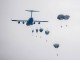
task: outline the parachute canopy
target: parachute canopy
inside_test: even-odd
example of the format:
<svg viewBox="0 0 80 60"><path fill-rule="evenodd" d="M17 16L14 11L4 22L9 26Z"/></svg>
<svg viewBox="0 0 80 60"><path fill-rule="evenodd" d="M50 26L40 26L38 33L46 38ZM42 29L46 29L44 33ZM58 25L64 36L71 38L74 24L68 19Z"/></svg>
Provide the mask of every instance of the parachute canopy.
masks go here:
<svg viewBox="0 0 80 60"><path fill-rule="evenodd" d="M70 16L68 15L59 14L57 18L59 20L64 20L62 19L67 20L68 20Z"/></svg>
<svg viewBox="0 0 80 60"><path fill-rule="evenodd" d="M59 20L63 20L64 19L64 15L63 14L59 14L61 15L58 15L57 19Z"/></svg>
<svg viewBox="0 0 80 60"><path fill-rule="evenodd" d="M38 29L36 29L36 34L38 31Z"/></svg>
<svg viewBox="0 0 80 60"><path fill-rule="evenodd" d="M32 30L32 34L34 31L35 30Z"/></svg>
<svg viewBox="0 0 80 60"><path fill-rule="evenodd" d="M43 29L41 28L38 30L41 32L43 32Z"/></svg>
<svg viewBox="0 0 80 60"><path fill-rule="evenodd" d="M52 45L56 48L59 48L59 44L57 43L56 43Z"/></svg>
<svg viewBox="0 0 80 60"><path fill-rule="evenodd" d="M45 34L48 35L49 33L48 29L47 31L46 29Z"/></svg>
<svg viewBox="0 0 80 60"><path fill-rule="evenodd" d="M66 20L68 20L70 16L69 15L65 15L64 18Z"/></svg>

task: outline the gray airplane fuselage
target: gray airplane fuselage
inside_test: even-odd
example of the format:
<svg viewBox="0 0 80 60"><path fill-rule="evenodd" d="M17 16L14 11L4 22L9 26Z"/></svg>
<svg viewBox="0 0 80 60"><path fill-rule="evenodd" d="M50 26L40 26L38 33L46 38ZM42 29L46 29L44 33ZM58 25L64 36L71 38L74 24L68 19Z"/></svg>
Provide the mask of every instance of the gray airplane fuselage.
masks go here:
<svg viewBox="0 0 80 60"><path fill-rule="evenodd" d="M30 18L29 19L26 24L28 26L33 25L33 21L34 21L32 17Z"/></svg>

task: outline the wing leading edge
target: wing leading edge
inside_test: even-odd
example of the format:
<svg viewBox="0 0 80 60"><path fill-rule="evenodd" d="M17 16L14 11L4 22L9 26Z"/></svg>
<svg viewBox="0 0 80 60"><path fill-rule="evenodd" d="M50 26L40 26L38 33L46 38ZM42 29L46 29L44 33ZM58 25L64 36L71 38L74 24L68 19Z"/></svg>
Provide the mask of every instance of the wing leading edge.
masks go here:
<svg viewBox="0 0 80 60"><path fill-rule="evenodd" d="M33 21L36 22L49 22L47 21Z"/></svg>
<svg viewBox="0 0 80 60"><path fill-rule="evenodd" d="M28 21L26 20L11 20L19 23L22 22L23 24Z"/></svg>
<svg viewBox="0 0 80 60"><path fill-rule="evenodd" d="M43 22L47 22L49 21L34 21L34 23L35 25L35 22L39 22L37 23L39 24Z"/></svg>

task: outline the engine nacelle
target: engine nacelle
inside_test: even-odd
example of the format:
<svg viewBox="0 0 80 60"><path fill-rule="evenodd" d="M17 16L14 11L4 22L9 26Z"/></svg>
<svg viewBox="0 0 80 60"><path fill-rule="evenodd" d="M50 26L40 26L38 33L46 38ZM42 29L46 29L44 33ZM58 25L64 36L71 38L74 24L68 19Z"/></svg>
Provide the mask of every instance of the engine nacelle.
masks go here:
<svg viewBox="0 0 80 60"><path fill-rule="evenodd" d="M22 23L24 24L26 22L23 21Z"/></svg>
<svg viewBox="0 0 80 60"><path fill-rule="evenodd" d="M20 21L18 21L18 24L20 24Z"/></svg>
<svg viewBox="0 0 80 60"><path fill-rule="evenodd" d="M34 23L35 25L35 22Z"/></svg>
<svg viewBox="0 0 80 60"><path fill-rule="evenodd" d="M40 24L40 22L37 23Z"/></svg>

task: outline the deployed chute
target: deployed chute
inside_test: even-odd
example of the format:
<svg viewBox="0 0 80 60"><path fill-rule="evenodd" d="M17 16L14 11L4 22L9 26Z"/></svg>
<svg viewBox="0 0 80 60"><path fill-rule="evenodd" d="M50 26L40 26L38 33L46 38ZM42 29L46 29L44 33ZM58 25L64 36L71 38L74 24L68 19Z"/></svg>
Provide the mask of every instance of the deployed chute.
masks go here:
<svg viewBox="0 0 80 60"><path fill-rule="evenodd" d="M44 35L49 35L50 31L46 30L42 29L44 28L40 28L38 29L32 30L32 33L36 32L37 34L42 33L46 34ZM41 39L42 34L40 37ZM37 38L37 35L36 36Z"/></svg>
<svg viewBox="0 0 80 60"><path fill-rule="evenodd" d="M46 36L47 35L50 33L47 29L45 32Z"/></svg>
<svg viewBox="0 0 80 60"><path fill-rule="evenodd" d="M39 31L42 32L43 32L43 28L40 28Z"/></svg>
<svg viewBox="0 0 80 60"><path fill-rule="evenodd" d="M32 30L32 34L34 31L35 30Z"/></svg>
<svg viewBox="0 0 80 60"><path fill-rule="evenodd" d="M63 20L64 18L64 16L65 15L61 14L57 16L58 21L59 20Z"/></svg>
<svg viewBox="0 0 80 60"><path fill-rule="evenodd" d="M59 48L59 44L57 43L56 43L52 45L56 48Z"/></svg>
<svg viewBox="0 0 80 60"><path fill-rule="evenodd" d="M71 17L69 15L63 15L63 14L60 14L57 16L57 19L61 21L61 29L63 27L63 24L65 24L67 28L67 21ZM65 22L65 23L64 23Z"/></svg>
<svg viewBox="0 0 80 60"><path fill-rule="evenodd" d="M36 34L38 31L38 29L36 29Z"/></svg>
<svg viewBox="0 0 80 60"><path fill-rule="evenodd" d="M56 43L52 45L56 48L59 48L59 44L57 43ZM57 55L58 57L58 52Z"/></svg>

